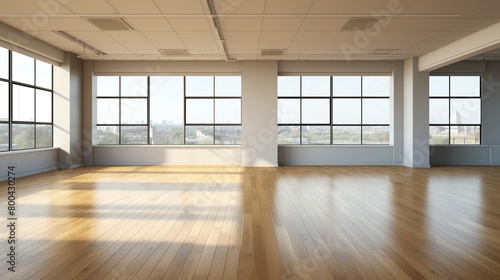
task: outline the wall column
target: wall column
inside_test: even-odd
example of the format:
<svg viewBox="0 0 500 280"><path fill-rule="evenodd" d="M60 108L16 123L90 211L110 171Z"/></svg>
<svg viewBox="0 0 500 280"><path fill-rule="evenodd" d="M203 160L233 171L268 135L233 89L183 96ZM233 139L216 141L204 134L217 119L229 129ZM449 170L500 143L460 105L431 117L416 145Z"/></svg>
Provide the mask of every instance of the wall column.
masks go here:
<svg viewBox="0 0 500 280"><path fill-rule="evenodd" d="M242 64L242 159L241 166L278 166L277 125L277 86L278 64L276 61L244 61Z"/></svg>
<svg viewBox="0 0 500 280"><path fill-rule="evenodd" d="M74 168L82 165L82 132L82 61L76 57L76 55L70 53L66 53L65 62L59 67L54 67L54 97L53 104L54 112L53 116L54 132L54 147L59 147L57 161L59 168Z"/></svg>
<svg viewBox="0 0 500 280"><path fill-rule="evenodd" d="M429 72L419 72L418 67L418 58L410 58L404 61L404 112L403 116L404 120L404 165L409 167L420 168L426 168L430 167L429 160Z"/></svg>

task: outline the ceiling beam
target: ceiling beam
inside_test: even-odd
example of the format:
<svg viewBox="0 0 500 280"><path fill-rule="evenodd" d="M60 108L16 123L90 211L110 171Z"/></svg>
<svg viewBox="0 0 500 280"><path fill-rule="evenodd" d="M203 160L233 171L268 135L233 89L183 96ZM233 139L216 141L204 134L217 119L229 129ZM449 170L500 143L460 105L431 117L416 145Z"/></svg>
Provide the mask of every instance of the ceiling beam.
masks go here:
<svg viewBox="0 0 500 280"><path fill-rule="evenodd" d="M500 48L500 22L469 35L456 41L423 55L419 59L419 71L431 71L454 63L492 50Z"/></svg>

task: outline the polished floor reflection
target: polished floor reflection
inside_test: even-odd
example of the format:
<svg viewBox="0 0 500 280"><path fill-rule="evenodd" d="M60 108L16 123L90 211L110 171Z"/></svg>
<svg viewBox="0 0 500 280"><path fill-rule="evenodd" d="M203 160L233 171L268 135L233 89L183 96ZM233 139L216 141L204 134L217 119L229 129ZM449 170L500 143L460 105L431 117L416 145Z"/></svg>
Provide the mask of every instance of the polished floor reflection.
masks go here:
<svg viewBox="0 0 500 280"><path fill-rule="evenodd" d="M9 272L5 261L0 263L0 279L391 279L500 279L500 167L437 167L429 169L412 169L401 167L284 167L272 168L127 166L123 167L86 167L73 170L57 171L21 178L17 182L17 264L15 273ZM7 208L7 185L5 181L0 186L2 207ZM0 254L8 254L7 240L0 243ZM2 237L8 235L4 226Z"/></svg>

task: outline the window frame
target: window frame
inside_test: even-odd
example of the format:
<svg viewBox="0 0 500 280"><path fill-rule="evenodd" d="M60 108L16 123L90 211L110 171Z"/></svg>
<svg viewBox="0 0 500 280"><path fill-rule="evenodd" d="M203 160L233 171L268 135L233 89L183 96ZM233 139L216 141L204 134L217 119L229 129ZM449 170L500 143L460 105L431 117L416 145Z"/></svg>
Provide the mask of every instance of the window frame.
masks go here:
<svg viewBox="0 0 500 280"><path fill-rule="evenodd" d="M35 58L19 53L17 53L33 60L33 85L14 80L13 75L14 59L13 61L14 51L4 48L7 52L8 69L7 78L0 77L0 81L7 84L8 112L8 120L4 121L0 120L0 124L7 125L8 127L8 147L4 150L0 150L0 153L5 152L13 152L49 148L53 147L54 141L54 131L53 127L54 117L54 66L49 63L47 63L50 67L51 75L50 88L42 87L37 84L37 67L39 62L46 63ZM33 91L33 121L21 120L14 120L14 87L16 86L27 88ZM13 133L16 125L32 125L33 129L33 143L32 147L22 148L14 148L14 140ZM50 122L37 120L37 92L40 91L50 93ZM50 126L50 142L48 146L38 147L37 132L39 126Z"/></svg>
<svg viewBox="0 0 500 280"><path fill-rule="evenodd" d="M227 77L225 76L206 75L212 79L212 96L203 96L187 95L187 81L188 77L198 77L196 76L178 76L182 78L183 86L183 91L182 95L183 103L183 117L182 129L183 137L182 144L153 144L151 132L153 130L151 118L151 79L159 76L142 76L147 78L147 92L146 96L135 97L127 96L122 96L122 76L118 76L119 90L118 96L96 96L96 100L103 99L118 99L118 123L96 123L97 128L102 127L118 127L118 144L101 144L97 143L97 145L176 145L222 145L226 146L235 145L241 145L241 91L239 96L216 95L217 77ZM122 124L122 99L147 99L147 119L145 124ZM212 121L208 123L188 122L188 100L212 100ZM217 100L239 100L240 103L239 118L239 123L220 123L216 122L217 107L216 109ZM147 143L141 144L126 144L122 143L122 127L142 127L147 125ZM196 144L190 144L186 136L190 127L210 127L212 134L212 143ZM217 130L221 127L239 127L239 137L235 143L228 144L220 143L216 143ZM241 88L241 76L236 76L240 78L240 90Z"/></svg>
<svg viewBox="0 0 500 280"><path fill-rule="evenodd" d="M390 134L390 118L388 124L365 123L363 120L363 100L391 100L391 93L387 96L363 96L363 77L375 77L379 76L384 77L389 77L386 75L375 75L371 76L363 75L351 75L355 77L360 77L360 92L359 96L344 95L336 96L334 94L333 81L335 77L346 77L344 76L321 76L324 77L329 77L329 96L310 96L312 95L303 96L303 77L308 77L310 76L299 75L279 75L278 78L283 77L299 77L299 96L279 96L278 92L278 104L280 100L299 100L299 122L295 123L291 122L279 122L279 114L278 117L278 131L280 127L299 127L299 143L283 144L278 145L327 145L336 146L357 145L355 146L368 145L385 146L390 145L390 135L387 143L365 143L363 135L364 128L371 127L387 127ZM303 115L303 100L307 100L310 99L322 99L329 100L329 123L303 123L302 117ZM334 123L334 100L347 100L352 99L359 100L360 104L360 122L355 124L339 123L341 124ZM303 128L308 126L318 127L322 126L329 127L330 133L330 139L329 143L323 144L314 144L304 143L303 134ZM334 143L334 127L359 127L360 139L359 143L348 143L344 144L338 143ZM279 113L279 104L278 106L278 115Z"/></svg>
<svg viewBox="0 0 500 280"><path fill-rule="evenodd" d="M447 127L448 131L447 136L448 142L447 144L431 143L431 135L430 130L429 133L429 141L430 145L436 146L440 145L445 146L460 146L469 145L478 146L482 145L482 137L483 132L482 128L483 116L482 108L483 110L482 97L483 93L482 88L483 80L481 75L473 74L465 74L461 75L453 74L445 75L439 74L431 75L429 79L432 77L447 77L448 81L448 91L447 96L431 96L430 93L431 90L429 86L429 104L431 100L448 100L448 123L431 123L430 112L429 110L429 131L432 127ZM452 100L465 100L467 99L477 99L479 106L479 124L472 124L468 123L462 124L453 124L451 116L452 114ZM451 95L452 87L452 77L477 77L479 81L479 92L478 96L471 96L463 95L453 96ZM465 144L452 143L452 127L479 127L479 139L478 143L463 143Z"/></svg>

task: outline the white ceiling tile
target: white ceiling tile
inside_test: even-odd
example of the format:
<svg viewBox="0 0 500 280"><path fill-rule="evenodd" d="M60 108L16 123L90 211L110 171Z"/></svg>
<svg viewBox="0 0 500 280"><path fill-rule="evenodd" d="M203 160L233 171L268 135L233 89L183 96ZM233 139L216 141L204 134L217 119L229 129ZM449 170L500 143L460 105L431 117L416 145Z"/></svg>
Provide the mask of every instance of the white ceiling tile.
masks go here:
<svg viewBox="0 0 500 280"><path fill-rule="evenodd" d="M345 41L350 42L348 41L353 41L355 34L354 32L342 31L338 31L326 32L322 31L318 32L310 31L300 31L295 35L294 41L300 42L315 41L331 41L340 42Z"/></svg>
<svg viewBox="0 0 500 280"><path fill-rule="evenodd" d="M236 32L233 31L229 32L224 32L224 36L227 41L236 41L234 42L241 41L259 41L260 37L260 32L245 32L247 31L240 32Z"/></svg>
<svg viewBox="0 0 500 280"><path fill-rule="evenodd" d="M126 49L123 45L117 42L93 42L92 45L97 48L103 50L113 50Z"/></svg>
<svg viewBox="0 0 500 280"><path fill-rule="evenodd" d="M375 36L371 36L369 37L371 41L383 42L386 41L397 41L408 42L423 41L432 36L439 33L431 31L425 32L414 31L410 32L398 32L386 31L382 30L380 33Z"/></svg>
<svg viewBox="0 0 500 280"><path fill-rule="evenodd" d="M44 2L39 0L25 0L21 1L17 0L1 0L1 13L10 14L22 13L31 14L31 17L26 17L27 20L32 21L37 13L42 14L48 15L48 16L65 13L71 13L71 11L66 8L61 4L57 2L53 1L50 2L51 7L50 10L43 6Z"/></svg>
<svg viewBox="0 0 500 280"><path fill-rule="evenodd" d="M361 49L368 49L372 50L379 49L399 49L403 50L404 49L408 49L414 46L414 45L419 42L399 42L395 41L391 42L377 42L371 41L366 47Z"/></svg>
<svg viewBox="0 0 500 280"><path fill-rule="evenodd" d="M234 50L248 50L252 49L257 50L258 48L258 42L228 42L226 43L228 48L231 52Z"/></svg>
<svg viewBox="0 0 500 280"><path fill-rule="evenodd" d="M411 48L418 49L422 49L433 50L444 46L450 43L446 42L417 42L419 43L415 43Z"/></svg>
<svg viewBox="0 0 500 280"><path fill-rule="evenodd" d="M31 34L42 31L62 30L66 31L75 30L79 30L96 31L100 29L91 24L87 21L82 19L72 18L52 18L47 20L44 24L32 25L32 23L27 24L25 20L21 19L3 19L2 21L7 24L19 30L25 31L26 33Z"/></svg>
<svg viewBox="0 0 500 280"><path fill-rule="evenodd" d="M194 55L219 55L220 53L218 49L189 49L189 52Z"/></svg>
<svg viewBox="0 0 500 280"><path fill-rule="evenodd" d="M184 43L188 49L218 49L217 44L214 42L186 42Z"/></svg>
<svg viewBox="0 0 500 280"><path fill-rule="evenodd" d="M254 0L250 1L238 0L228 0L224 1L214 1L216 9L217 15L238 14L263 14L265 8L266 0Z"/></svg>
<svg viewBox="0 0 500 280"><path fill-rule="evenodd" d="M301 19L265 19L263 20L262 29L264 31L293 31L298 30L303 20Z"/></svg>
<svg viewBox="0 0 500 280"><path fill-rule="evenodd" d="M120 43L128 49L132 50L133 49L140 49L145 50L158 49L152 43L148 42L128 42L120 41Z"/></svg>
<svg viewBox="0 0 500 280"><path fill-rule="evenodd" d="M445 30L456 24L461 21L458 19L431 19L427 18L419 19L410 19L394 18L387 22L387 26L383 26L384 22L380 23L382 30L397 31L434 31Z"/></svg>
<svg viewBox="0 0 500 280"><path fill-rule="evenodd" d="M180 41L180 39L176 32L168 32L152 31L148 31L146 32L142 32L143 36L145 36L149 41L156 42L175 41Z"/></svg>
<svg viewBox="0 0 500 280"><path fill-rule="evenodd" d="M432 33L429 37L422 41L439 41L452 42L462 38L472 33L472 31L445 31L443 32L438 32Z"/></svg>
<svg viewBox="0 0 500 280"><path fill-rule="evenodd" d="M171 31L173 30L168 21L164 18L148 18L150 19L142 18L126 18L127 21L133 26L135 30L142 31Z"/></svg>
<svg viewBox="0 0 500 280"><path fill-rule="evenodd" d="M95 0L75 1L63 0L65 1L57 0L70 10L75 13L94 14L112 14L117 12L108 2L100 0ZM52 4L55 1L46 1Z"/></svg>
<svg viewBox="0 0 500 280"><path fill-rule="evenodd" d="M83 41L115 41L114 39L109 36L105 33L100 31L71 31L73 32L69 32L69 33Z"/></svg>
<svg viewBox="0 0 500 280"><path fill-rule="evenodd" d="M131 41L129 42L135 41L137 42L146 41L146 39L140 32L136 31L106 31L105 33L112 38L117 41Z"/></svg>
<svg viewBox="0 0 500 280"><path fill-rule="evenodd" d="M43 31L41 32L37 32L35 36L34 37L46 42L65 42L69 40L51 31Z"/></svg>
<svg viewBox="0 0 500 280"><path fill-rule="evenodd" d="M214 36L212 32L179 32L177 33L181 40L187 42L206 41L212 41L214 40Z"/></svg>
<svg viewBox="0 0 500 280"><path fill-rule="evenodd" d="M260 31L262 27L262 19L252 18L245 18L243 19L227 19L221 20L221 24L223 31Z"/></svg>
<svg viewBox="0 0 500 280"><path fill-rule="evenodd" d="M289 42L267 42L261 41L259 44L259 48L262 49L287 49L291 43Z"/></svg>
<svg viewBox="0 0 500 280"><path fill-rule="evenodd" d="M169 15L170 14L206 14L202 4L200 0L184 0L180 1L160 0L154 0L154 1L163 14Z"/></svg>
<svg viewBox="0 0 500 280"><path fill-rule="evenodd" d="M124 49L106 49L105 52L109 55L128 55L133 54L130 50Z"/></svg>
<svg viewBox="0 0 500 280"><path fill-rule="evenodd" d="M151 0L142 0L139 2L136 0L105 0L110 4L121 14L159 14L161 13L155 3Z"/></svg>
<svg viewBox="0 0 500 280"><path fill-rule="evenodd" d="M267 0L266 3L265 13L268 14L306 14L309 10L314 0Z"/></svg>
<svg viewBox="0 0 500 280"><path fill-rule="evenodd" d="M340 31L342 26L347 22L347 19L305 19L302 24L300 28L300 30L309 31Z"/></svg>
<svg viewBox="0 0 500 280"><path fill-rule="evenodd" d="M159 49L184 49L187 47L181 42L152 42L154 46L158 48Z"/></svg>
<svg viewBox="0 0 500 280"><path fill-rule="evenodd" d="M161 55L157 49L156 48L154 49L130 49L131 52L138 55Z"/></svg>
<svg viewBox="0 0 500 280"><path fill-rule="evenodd" d="M261 35L260 40L262 41L266 41L270 42L275 41L279 42L280 40L281 42L285 41L289 42L292 41L296 33L297 32L290 32L284 31L282 32L262 32Z"/></svg>
<svg viewBox="0 0 500 280"><path fill-rule="evenodd" d="M233 55L257 55L259 51L258 50L257 48L253 49L235 49L230 50L230 54Z"/></svg>
<svg viewBox="0 0 500 280"><path fill-rule="evenodd" d="M201 18L184 18L170 19L168 20L173 28L177 31L207 31L211 30L211 28L208 21L205 17Z"/></svg>
<svg viewBox="0 0 500 280"><path fill-rule="evenodd" d="M453 25L446 30L449 31L473 31L483 29L489 26L498 22L500 21L497 19L466 19L454 25Z"/></svg>

